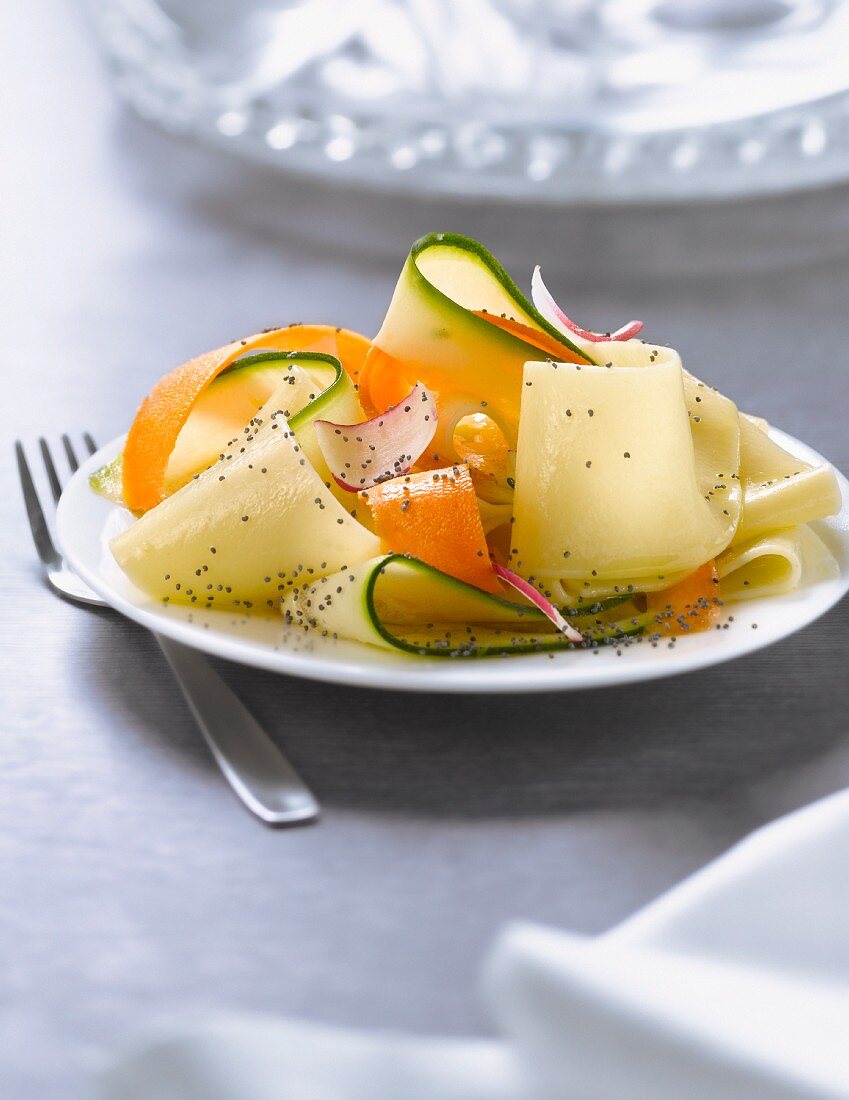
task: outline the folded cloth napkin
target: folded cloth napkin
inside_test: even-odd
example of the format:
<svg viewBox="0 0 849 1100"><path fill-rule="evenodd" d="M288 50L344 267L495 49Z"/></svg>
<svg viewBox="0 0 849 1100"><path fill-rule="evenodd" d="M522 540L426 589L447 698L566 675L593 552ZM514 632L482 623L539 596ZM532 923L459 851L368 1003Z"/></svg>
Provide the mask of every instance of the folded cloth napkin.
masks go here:
<svg viewBox="0 0 849 1100"><path fill-rule="evenodd" d="M849 1098L849 791L813 804L753 833L728 853L604 936L589 939L530 925L514 925L503 931L486 964L483 983L485 1001L502 1037L501 1041L424 1039L324 1028L298 1022L243 1016L201 1021L148 1033L119 1055L100 1079L103 1100L538 1100L836 1100Z"/></svg>

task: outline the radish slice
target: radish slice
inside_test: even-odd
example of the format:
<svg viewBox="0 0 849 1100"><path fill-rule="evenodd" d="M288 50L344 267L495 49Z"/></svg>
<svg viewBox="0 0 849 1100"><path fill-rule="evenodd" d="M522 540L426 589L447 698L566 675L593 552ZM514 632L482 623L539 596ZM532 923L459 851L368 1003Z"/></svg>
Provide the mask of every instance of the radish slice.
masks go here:
<svg viewBox="0 0 849 1100"><path fill-rule="evenodd" d="M579 643L583 641L583 636L567 622L554 605L526 580L497 562L493 561L493 569L500 579L514 588L532 602L553 624L561 632L572 642Z"/></svg>
<svg viewBox="0 0 849 1100"><path fill-rule="evenodd" d="M636 336L644 327L642 322L633 320L611 333L597 333L580 327L564 314L556 302L544 283L541 274L540 267L536 265L532 278L532 297L534 304L541 314L552 324L589 342L618 341L626 341Z"/></svg>
<svg viewBox="0 0 849 1100"><path fill-rule="evenodd" d="M406 398L385 412L365 422L349 425L339 424L325 420L315 420L316 437L331 474L338 485L351 492L357 492L408 472L433 439L437 426L437 410L432 394L418 382Z"/></svg>

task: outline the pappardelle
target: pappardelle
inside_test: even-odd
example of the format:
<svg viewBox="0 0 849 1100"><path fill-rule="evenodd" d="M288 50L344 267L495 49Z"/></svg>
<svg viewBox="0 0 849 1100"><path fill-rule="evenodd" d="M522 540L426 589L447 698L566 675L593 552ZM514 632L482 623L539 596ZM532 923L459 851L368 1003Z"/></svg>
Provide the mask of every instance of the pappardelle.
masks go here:
<svg viewBox="0 0 849 1100"><path fill-rule="evenodd" d="M92 488L130 508L139 518L110 544L116 560L134 584L162 602L281 615L295 629L430 656L483 656L673 638L716 626L724 602L783 594L837 568L809 523L840 510L840 491L832 467L805 464L771 440L768 426L686 371L676 350L642 341L639 321L602 335L580 328L563 313L535 270L529 301L487 249L463 236L436 233L417 241L406 260L381 329L373 340L333 326L294 325L265 331L203 354L166 375L143 401L119 459L92 476Z"/></svg>

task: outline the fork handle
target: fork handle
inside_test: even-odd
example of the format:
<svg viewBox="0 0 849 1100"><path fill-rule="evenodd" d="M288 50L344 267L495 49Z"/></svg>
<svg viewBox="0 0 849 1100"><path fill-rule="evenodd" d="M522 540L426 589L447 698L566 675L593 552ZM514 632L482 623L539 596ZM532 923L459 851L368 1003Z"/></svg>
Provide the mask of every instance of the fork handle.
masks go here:
<svg viewBox="0 0 849 1100"><path fill-rule="evenodd" d="M267 734L200 653L170 639L154 634L215 759L234 792L252 813L269 825L287 825L307 823L319 816L320 808L313 794Z"/></svg>

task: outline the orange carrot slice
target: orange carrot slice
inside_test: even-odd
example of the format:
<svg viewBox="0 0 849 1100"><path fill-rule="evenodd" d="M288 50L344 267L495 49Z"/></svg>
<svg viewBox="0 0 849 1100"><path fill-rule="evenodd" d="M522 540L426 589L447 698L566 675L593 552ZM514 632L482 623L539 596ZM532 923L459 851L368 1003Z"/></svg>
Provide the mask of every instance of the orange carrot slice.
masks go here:
<svg viewBox="0 0 849 1100"><path fill-rule="evenodd" d="M474 310L474 314L519 338L525 342L545 352L559 362L571 362L583 364L587 361L585 357L577 354L543 331L536 329L510 318L501 317L487 312Z"/></svg>
<svg viewBox="0 0 849 1100"><path fill-rule="evenodd" d="M505 437L496 424L486 416L481 414L467 418L456 426L454 437L454 444L458 455L469 467L475 484L480 480L506 482L510 466L510 455Z"/></svg>
<svg viewBox="0 0 849 1100"><path fill-rule="evenodd" d="M707 630L716 624L721 614L721 604L718 600L719 584L715 563L709 561L676 585L664 590L647 594L648 610L656 613L659 631L667 635L681 635Z"/></svg>
<svg viewBox="0 0 849 1100"><path fill-rule="evenodd" d="M123 456L123 492L126 505L134 511L147 511L161 501L167 464L181 430L198 399L209 384L242 354L255 348L290 351L318 351L337 356L350 376L356 381L370 345L367 338L353 332L331 326L294 325L253 335L208 352L181 365L160 380L141 404L128 435Z"/></svg>
<svg viewBox="0 0 849 1100"><path fill-rule="evenodd" d="M395 478L360 493L367 502L374 518L375 530L388 551L408 554L450 575L489 592L502 594L502 589L491 565L471 477L465 464L436 471L427 471Z"/></svg>
<svg viewBox="0 0 849 1100"><path fill-rule="evenodd" d="M368 351L358 377L360 402L366 416L371 419L402 400L416 382L415 378L409 381L402 362L373 344Z"/></svg>

